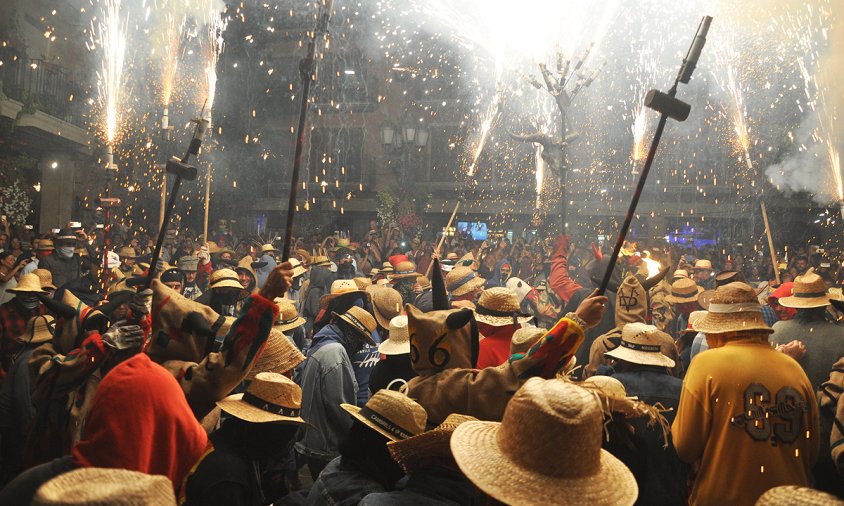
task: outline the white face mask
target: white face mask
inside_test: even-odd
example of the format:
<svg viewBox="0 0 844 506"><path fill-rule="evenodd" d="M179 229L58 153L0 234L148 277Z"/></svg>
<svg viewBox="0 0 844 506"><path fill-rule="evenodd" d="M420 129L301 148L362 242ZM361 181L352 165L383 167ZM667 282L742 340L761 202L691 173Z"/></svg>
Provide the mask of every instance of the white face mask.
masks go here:
<svg viewBox="0 0 844 506"><path fill-rule="evenodd" d="M68 258L72 257L76 249L72 246L61 246L57 248L60 255L66 258Z"/></svg>

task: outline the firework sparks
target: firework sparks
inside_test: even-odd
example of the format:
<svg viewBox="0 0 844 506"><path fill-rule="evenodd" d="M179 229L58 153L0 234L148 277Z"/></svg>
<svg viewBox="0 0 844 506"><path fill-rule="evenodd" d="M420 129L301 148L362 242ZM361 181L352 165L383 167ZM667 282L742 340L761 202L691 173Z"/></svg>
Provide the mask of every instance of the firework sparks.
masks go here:
<svg viewBox="0 0 844 506"><path fill-rule="evenodd" d="M101 105L105 112L105 121L104 130L107 143L112 144L116 137L119 119L118 112L120 101L120 93L123 83L123 74L124 60L127 40L128 14L121 20L121 0L103 0L103 19L95 27L92 20L92 28L91 32L96 39L92 41L93 47L99 47L102 54L102 61L101 72L98 72L98 94Z"/></svg>
<svg viewBox="0 0 844 506"><path fill-rule="evenodd" d="M214 9L212 9L208 29L208 64L206 69L207 91L207 101L206 118L210 124L212 110L216 93L217 79L217 63L225 45L224 42L223 34L227 26L227 21Z"/></svg>

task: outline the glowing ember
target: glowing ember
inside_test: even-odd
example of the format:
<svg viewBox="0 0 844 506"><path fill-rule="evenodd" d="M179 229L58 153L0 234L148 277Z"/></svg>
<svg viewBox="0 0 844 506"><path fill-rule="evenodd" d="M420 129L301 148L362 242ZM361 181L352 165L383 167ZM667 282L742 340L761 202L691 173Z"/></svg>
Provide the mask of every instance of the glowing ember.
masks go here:
<svg viewBox="0 0 844 506"><path fill-rule="evenodd" d="M99 46L102 54L102 69L98 76L98 84L99 100L105 112L105 133L106 139L109 144L114 141L118 126L118 111L122 82L125 51L127 38L128 15L121 21L121 0L103 0L104 11L103 20L96 27L92 26L92 33L97 38L93 42L95 46Z"/></svg>

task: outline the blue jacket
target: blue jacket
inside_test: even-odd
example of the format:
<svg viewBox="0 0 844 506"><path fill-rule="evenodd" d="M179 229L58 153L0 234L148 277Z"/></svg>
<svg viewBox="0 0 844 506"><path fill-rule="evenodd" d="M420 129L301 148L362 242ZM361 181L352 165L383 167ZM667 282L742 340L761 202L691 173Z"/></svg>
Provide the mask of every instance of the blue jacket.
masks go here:
<svg viewBox="0 0 844 506"><path fill-rule="evenodd" d="M357 505L366 496L373 493L385 492L384 487L376 480L359 471L359 466L355 462L343 457L337 457L326 466L311 488L306 501L308 505L321 506L348 506Z"/></svg>
<svg viewBox="0 0 844 506"><path fill-rule="evenodd" d="M358 386L347 350L346 340L337 324L331 323L322 328L315 336L306 358L297 371L297 381L303 390L301 417L314 426L301 432L301 438L294 446L299 453L327 460L338 456L339 439L347 432L352 424L352 417L341 407L342 403L355 405L357 398Z"/></svg>
<svg viewBox="0 0 844 506"><path fill-rule="evenodd" d="M377 346L372 346L368 344L364 344L363 348L356 353L352 358L352 364L358 386L357 399L356 403L359 407L363 407L369 399L369 386L370 376L375 366L380 359L380 354L377 347L382 341L377 328L372 334L372 338L375 342Z"/></svg>
<svg viewBox="0 0 844 506"><path fill-rule="evenodd" d="M635 437L642 439L647 447L647 471L645 483L639 483L639 497L636 504L643 505L665 505L686 504L686 477L689 469L679 458L669 437L668 448L664 447L663 433L658 426L648 427L645 417L630 421L635 430ZM640 400L651 405L659 403L665 408L671 410L663 413L670 426L674 419L679 403L682 381L670 375L662 369L645 366L639 366L633 370L614 374L613 377L617 379L624 385L628 396L636 396Z"/></svg>

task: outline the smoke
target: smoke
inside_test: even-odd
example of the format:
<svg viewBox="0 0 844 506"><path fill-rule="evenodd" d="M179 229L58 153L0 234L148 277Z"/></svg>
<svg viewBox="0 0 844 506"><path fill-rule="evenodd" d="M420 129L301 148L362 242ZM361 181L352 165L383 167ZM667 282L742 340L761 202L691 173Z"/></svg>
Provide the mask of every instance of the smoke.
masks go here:
<svg viewBox="0 0 844 506"><path fill-rule="evenodd" d="M844 108L844 78L841 71L844 65L844 6L838 1L830 5L827 13L834 21L831 27L823 32L823 45L813 54L818 55L813 75L804 75L810 101L800 125L793 134L793 143L787 151L783 160L766 168L766 175L777 188L786 192L809 192L814 200L822 205L835 201L842 201L843 193L840 154L844 146L844 129L840 125L838 116ZM804 74L813 70L804 68Z"/></svg>

